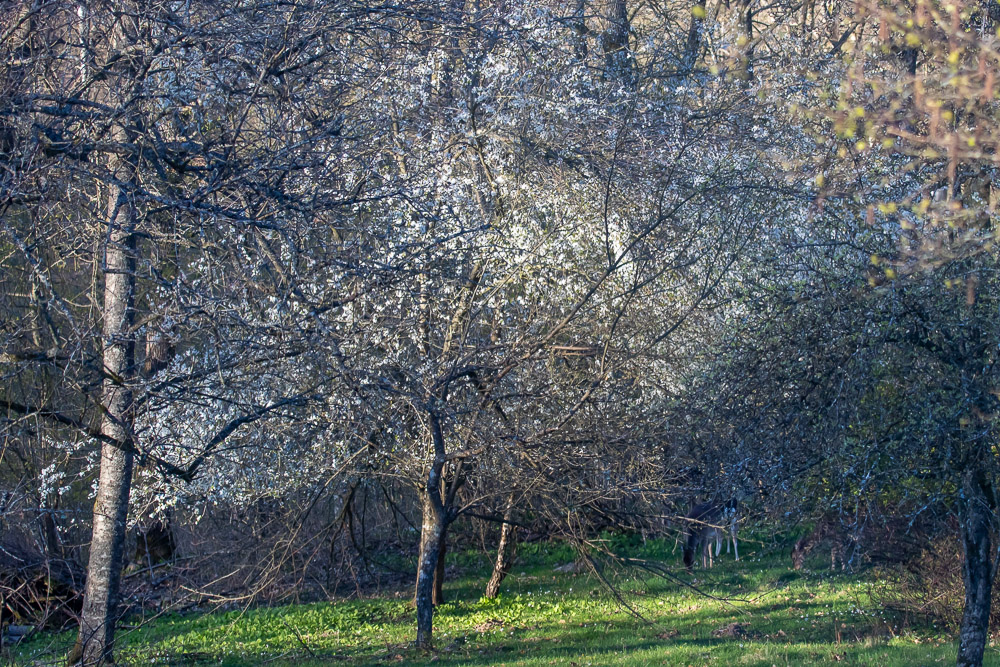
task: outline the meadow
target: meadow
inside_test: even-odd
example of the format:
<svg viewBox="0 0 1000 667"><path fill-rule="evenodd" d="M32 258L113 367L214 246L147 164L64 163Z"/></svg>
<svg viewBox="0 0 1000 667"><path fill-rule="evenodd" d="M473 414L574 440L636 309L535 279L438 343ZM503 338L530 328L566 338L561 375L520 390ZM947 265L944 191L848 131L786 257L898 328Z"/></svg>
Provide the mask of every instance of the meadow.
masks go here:
<svg viewBox="0 0 1000 667"><path fill-rule="evenodd" d="M125 665L493 665L518 667L614 665L624 667L652 665L738 665L758 667L777 665L867 665L882 667L953 664L957 650L952 635L927 620L903 619L871 603L872 574L831 573L821 554L813 555L804 571L791 570L786 544L743 543L744 556L738 563L723 553L713 569L686 574L679 565L680 552L671 541L615 537L607 542L616 552L667 563L676 579L608 568L601 571L621 594L618 600L586 566L568 572L555 569L574 561L574 551L562 544L523 544L517 563L496 601L481 598L490 563L481 552L458 552L451 556L445 603L435 611L435 651L425 652L411 648L415 619L408 588L365 597L270 607L199 610L127 620L120 636L118 662ZM16 665L58 665L74 636L67 632L35 635L6 658ZM1000 665L1000 651L990 645L984 664Z"/></svg>

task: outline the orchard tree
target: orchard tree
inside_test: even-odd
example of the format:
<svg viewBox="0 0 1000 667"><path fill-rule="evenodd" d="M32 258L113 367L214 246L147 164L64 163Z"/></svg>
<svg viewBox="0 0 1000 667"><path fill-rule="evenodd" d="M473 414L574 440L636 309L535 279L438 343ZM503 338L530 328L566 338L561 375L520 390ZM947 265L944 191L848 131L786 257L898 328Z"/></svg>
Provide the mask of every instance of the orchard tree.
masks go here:
<svg viewBox="0 0 1000 667"><path fill-rule="evenodd" d="M951 513L959 519L966 597L957 662L961 665L982 665L996 564L997 522L994 373L997 332L995 321L994 156L996 147L995 28L989 6L926 3L904 6L860 5L853 36L843 44L844 61L828 60L811 76L799 103L816 111L800 121L815 155L787 153L789 164L815 176L814 206L802 208L807 217L786 219L785 239L775 247L774 273L749 286L743 304L729 315L733 338L703 382L728 388L719 393L726 421L746 435L735 453L741 463L779 481L784 499L801 503L798 494L807 488L854 512L892 504L892 511L914 519L918 513Z"/></svg>
<svg viewBox="0 0 1000 667"><path fill-rule="evenodd" d="M899 226L899 249L885 258L875 258L889 280L898 276L906 312L913 322L896 335L928 369L925 399L938 406L930 423L921 425L921 439L932 446L916 459L922 467L929 459L947 486L956 490L951 506L959 519L966 598L960 633L958 665L982 665L997 563L997 462L992 443L996 440L995 352L998 342L994 312L996 295L995 275L996 155L998 147L996 73L1000 58L996 37L998 15L991 3L920 3L905 7L875 3L862 5L863 16L878 27L878 40L857 44L841 98L849 111L840 113L835 127L842 136L854 135L857 150L870 160L879 149L890 155L910 158L904 169L909 186L870 203L878 211L867 215ZM894 56L905 61L904 71L884 66Z"/></svg>
<svg viewBox="0 0 1000 667"><path fill-rule="evenodd" d="M285 421L319 399L340 372L341 355L314 353L317 331L330 341L325 320L365 286L345 279L364 258L363 233L352 234L348 210L367 197L382 197L389 186L370 177L379 145L368 118L348 118L348 105L363 106L365 83L377 78L379 66L360 54L377 47L377 13L327 4L290 6L141 3L77 5L57 2L9 8L3 44L8 107L4 115L3 231L8 250L4 262L17 284L36 287L7 306L44 324L6 327L3 344L5 431L20 438L34 422L50 422L58 439L72 429L82 436L75 448L85 458L93 447L101 450L84 607L75 658L91 665L111 661L115 625L120 613L119 580L134 462L160 474L194 481L225 442L256 424ZM190 422L157 422L168 403ZM304 272L326 269L322 283Z"/></svg>
<svg viewBox="0 0 1000 667"><path fill-rule="evenodd" d="M371 202L367 216L391 221L395 243L385 246L383 265L406 265L413 280L376 287L350 304L350 315L379 337L368 348L346 343L343 351L352 360L359 412L372 420L365 429L387 475L407 477L419 491L423 515L417 583L418 645L431 645L435 571L439 572L448 525L464 509L493 495L497 505L510 497L486 479L525 479L525 494L544 493L557 507L597 508L599 497L610 502L632 489L651 485L651 468L640 473L619 462L653 461L649 421L666 399L690 341L683 336L716 302L715 291L776 202L768 158L740 134L755 99L740 82L721 77L702 82L718 95L709 95L677 75L677 45L653 38L670 17L651 11L637 15L612 2L612 14L578 15L563 7L514 4L482 6L477 12L442 7L429 28L415 28L413 62L402 65L385 104L398 144L392 178L406 185L406 208L387 209L387 202ZM398 95L399 82L407 82L408 95ZM458 488L464 483L470 494L463 500ZM622 455L634 446L642 456Z"/></svg>

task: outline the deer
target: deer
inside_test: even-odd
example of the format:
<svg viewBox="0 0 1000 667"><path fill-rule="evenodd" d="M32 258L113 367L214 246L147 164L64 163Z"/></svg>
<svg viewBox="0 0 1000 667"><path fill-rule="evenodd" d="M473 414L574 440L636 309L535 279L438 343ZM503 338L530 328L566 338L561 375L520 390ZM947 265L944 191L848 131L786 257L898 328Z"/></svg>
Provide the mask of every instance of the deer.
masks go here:
<svg viewBox="0 0 1000 667"><path fill-rule="evenodd" d="M835 571L838 567L842 571L851 568L859 550L859 534L848 525L844 525L835 515L824 515L816 523L812 531L795 542L791 555L794 570L800 570L804 569L806 557L815 549L821 545L828 546L830 550L830 570Z"/></svg>
<svg viewBox="0 0 1000 667"><path fill-rule="evenodd" d="M684 563L688 570L692 570L697 551L702 551L702 567L711 568L713 564L712 542L715 544L715 558L721 553L721 543L725 538L727 554L731 543L737 562L739 559L737 537L738 511L736 500L731 500L723 504L715 503L704 503L695 505L685 518L688 525L687 536L683 552Z"/></svg>

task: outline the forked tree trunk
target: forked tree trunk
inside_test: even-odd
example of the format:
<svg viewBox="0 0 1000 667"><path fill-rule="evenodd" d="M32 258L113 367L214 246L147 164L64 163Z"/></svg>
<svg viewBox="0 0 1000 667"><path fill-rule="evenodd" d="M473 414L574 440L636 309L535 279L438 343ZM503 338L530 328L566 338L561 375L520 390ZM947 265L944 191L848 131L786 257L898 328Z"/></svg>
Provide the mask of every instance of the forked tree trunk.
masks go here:
<svg viewBox="0 0 1000 667"><path fill-rule="evenodd" d="M989 490L981 478L971 476L963 486L964 497L960 505L961 537L964 555L963 564L963 575L965 590L965 606L961 623L957 663L958 667L980 667L983 663L984 650L988 637L992 590L994 573L993 514L995 510Z"/></svg>
<svg viewBox="0 0 1000 667"><path fill-rule="evenodd" d="M134 211L124 192L115 185L109 196L108 234L106 238L103 325L103 362L105 377L103 384L101 434L109 439L102 443L98 489L94 508L92 536L79 635L70 659L88 665L111 664L116 621L119 614L119 588L123 557L127 513L133 465L132 433L133 429L132 392L129 384L134 368L134 312L136 244Z"/></svg>
<svg viewBox="0 0 1000 667"><path fill-rule="evenodd" d="M510 523L513 511L513 499L508 504L503 517L504 522L502 526L500 539L497 550L497 557L492 574L485 591L485 596L489 599L494 599L499 595L500 586L512 567L516 556L517 542L517 527Z"/></svg>

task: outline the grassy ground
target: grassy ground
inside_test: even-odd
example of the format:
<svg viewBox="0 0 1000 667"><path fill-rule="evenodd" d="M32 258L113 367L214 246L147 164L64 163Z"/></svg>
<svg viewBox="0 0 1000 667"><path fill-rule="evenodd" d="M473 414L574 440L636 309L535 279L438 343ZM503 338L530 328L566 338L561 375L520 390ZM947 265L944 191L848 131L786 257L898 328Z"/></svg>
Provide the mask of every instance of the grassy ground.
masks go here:
<svg viewBox="0 0 1000 667"><path fill-rule="evenodd" d="M694 572L699 590L725 600L710 598L661 578L618 575L616 579L629 603L646 618L641 620L625 612L590 573L555 573L554 566L573 560L571 552L561 545L531 545L524 549L499 601L481 600L489 562L478 554L455 554L453 569L459 573L446 587L447 602L435 614L435 653L422 653L409 648L416 622L407 590L372 598L236 611L166 616L121 633L120 664L141 665L378 665L403 664L541 666L639 665L868 665L881 667L954 664L955 644L932 626L902 628L897 620L870 605L866 578L825 572L819 559L812 563L818 570L792 573L783 550L755 549L749 542L742 545L746 556L737 564L724 556L714 570ZM10 657L14 664L53 664L72 640L70 633L37 636ZM623 543L613 545L637 557L656 558L675 565L680 556L671 552L673 542ZM1000 650L990 647L986 665L1000 665Z"/></svg>

